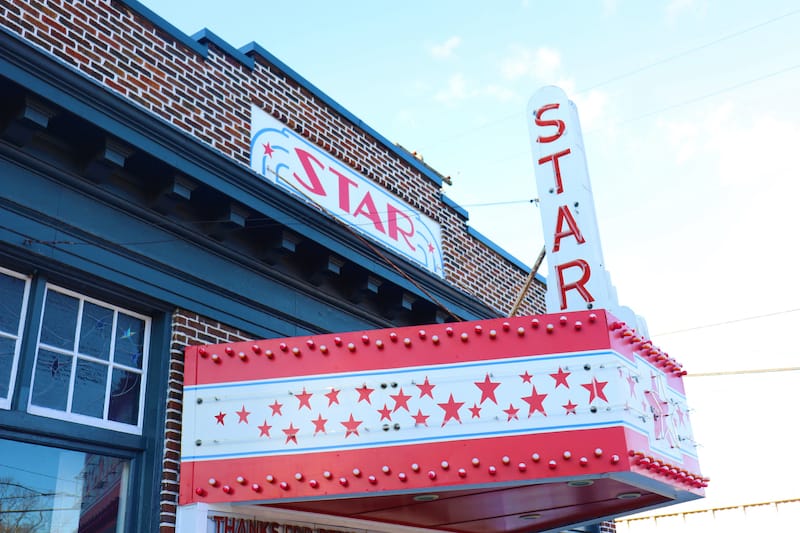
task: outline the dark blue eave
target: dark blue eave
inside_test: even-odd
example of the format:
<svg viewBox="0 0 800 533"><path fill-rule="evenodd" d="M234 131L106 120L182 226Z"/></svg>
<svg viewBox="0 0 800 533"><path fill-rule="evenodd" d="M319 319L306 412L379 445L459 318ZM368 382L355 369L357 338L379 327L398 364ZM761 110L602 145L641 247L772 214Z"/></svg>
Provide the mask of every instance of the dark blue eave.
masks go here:
<svg viewBox="0 0 800 533"><path fill-rule="evenodd" d="M126 5L172 36L177 41L185 45L204 58L208 56L207 42L211 42L233 58L252 70L254 61L251 54L256 54L273 65L334 111L374 138L386 148L441 188L443 180L440 174L427 165L423 164L403 148L390 141L307 80L256 42L251 42L238 50L208 29L202 29L191 37L185 34L170 23L136 0L119 0L119 2Z"/></svg>

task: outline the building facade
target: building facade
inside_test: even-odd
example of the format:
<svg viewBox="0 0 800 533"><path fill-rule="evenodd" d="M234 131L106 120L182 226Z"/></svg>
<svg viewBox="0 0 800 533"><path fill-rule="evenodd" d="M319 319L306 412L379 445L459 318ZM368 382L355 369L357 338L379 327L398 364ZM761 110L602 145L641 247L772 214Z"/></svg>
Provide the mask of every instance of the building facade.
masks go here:
<svg viewBox="0 0 800 533"><path fill-rule="evenodd" d="M506 316L525 283L528 269L469 226L467 212L442 194L443 176L376 132L255 43L236 50L207 30L189 38L137 2L116 0L62 1L0 1L0 288L0 531L174 531L178 504L184 349L188 346ZM439 228L440 235L428 242L431 263L404 255L303 195L281 188L254 169L251 127L254 113L263 113L305 145L327 155ZM379 219L381 211L349 185L353 203L347 211L410 248L410 218ZM543 312L544 284L539 276L524 296L520 314ZM305 160L313 169L322 156Z"/></svg>

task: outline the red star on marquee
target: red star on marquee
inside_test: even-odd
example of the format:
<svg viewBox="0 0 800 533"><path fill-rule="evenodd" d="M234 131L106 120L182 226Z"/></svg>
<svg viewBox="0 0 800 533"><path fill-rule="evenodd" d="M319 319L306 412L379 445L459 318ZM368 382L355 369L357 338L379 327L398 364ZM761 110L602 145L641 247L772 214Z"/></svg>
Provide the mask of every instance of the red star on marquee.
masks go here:
<svg viewBox="0 0 800 533"><path fill-rule="evenodd" d="M354 419L352 413L351 413L348 421L340 422L346 429L345 438L352 434L359 436L358 430L358 426L362 423L362 421L358 421Z"/></svg>
<svg viewBox="0 0 800 533"><path fill-rule="evenodd" d="M224 418L226 415L226 413L220 412L218 412L220 413L214 416L216 419L218 424L224 425Z"/></svg>
<svg viewBox="0 0 800 533"><path fill-rule="evenodd" d="M529 408L528 419L537 411L541 412L544 416L548 416L547 415L543 406L543 402L547 395L548 394L538 394L534 385L532 388L532 392L530 396L520 398L529 404Z"/></svg>
<svg viewBox="0 0 800 533"><path fill-rule="evenodd" d="M520 408L516 408L512 405L514 404L509 404L509 408L502 411L505 412L508 416L508 417L507 421L511 421L513 419L519 419L517 414Z"/></svg>
<svg viewBox="0 0 800 533"><path fill-rule="evenodd" d="M264 154L272 158L272 153L273 155L274 150L269 143L263 145L264 147Z"/></svg>
<svg viewBox="0 0 800 533"><path fill-rule="evenodd" d="M489 374L487 373L483 382L473 382L482 392L481 398L479 403L481 404L488 399L492 401L497 405L497 401L495 397L495 389L500 386L501 383L497 382L491 382Z"/></svg>
<svg viewBox="0 0 800 533"><path fill-rule="evenodd" d="M307 393L304 387L302 393L295 395L299 402L298 410L302 409L303 406L306 406L311 411L310 400L311 396L312 398L313 393Z"/></svg>
<svg viewBox="0 0 800 533"><path fill-rule="evenodd" d="M420 411L422 410L418 409L418 413L416 415L412 415L415 421L415 424L418 424L427 426L427 420L429 417L429 415L425 415Z"/></svg>
<svg viewBox="0 0 800 533"><path fill-rule="evenodd" d="M532 383L531 379L532 381L533 376L526 370L524 374L518 376L523 379L523 383Z"/></svg>
<svg viewBox="0 0 800 533"><path fill-rule="evenodd" d="M298 443L296 436L300 428L294 428L293 423L290 423L290 425L288 428L281 430L286 434L286 438L285 445L292 441L296 444Z"/></svg>
<svg viewBox="0 0 800 533"><path fill-rule="evenodd" d="M420 385L416 385L420 390L420 394L419 399L425 396L429 396L432 400L433 398L432 390L436 385L430 384L427 376L426 375L424 383Z"/></svg>
<svg viewBox="0 0 800 533"><path fill-rule="evenodd" d="M454 419L462 424L458 410L463 406L464 402L455 402L453 395L451 392L448 402L438 404L445 412L444 419L442 423L442 428L450 419Z"/></svg>
<svg viewBox="0 0 800 533"><path fill-rule="evenodd" d="M331 391L325 394L329 401L328 406L329 407L334 404L334 403L339 404L338 395L340 391L341 390L332 389Z"/></svg>
<svg viewBox="0 0 800 533"><path fill-rule="evenodd" d="M473 407L468 408L472 415L472 418L480 418L480 415L481 407L477 406L474 402Z"/></svg>
<svg viewBox="0 0 800 533"><path fill-rule="evenodd" d="M314 435L320 432L326 433L325 426L328 420L322 418L321 414L318 414L317 420L311 420L315 427Z"/></svg>
<svg viewBox="0 0 800 533"><path fill-rule="evenodd" d="M563 385L567 388L569 388L569 385L567 381L567 377L572 373L563 371L561 367L559 367L558 372L549 375L556 381L555 387L556 389L559 385Z"/></svg>
<svg viewBox="0 0 800 533"><path fill-rule="evenodd" d="M589 391L590 395L589 402L591 405L595 398L599 398L608 403L608 400L603 391L608 382L600 382L595 378L593 378L591 383L583 384L581 386Z"/></svg>
<svg viewBox="0 0 800 533"><path fill-rule="evenodd" d="M430 253L433 253L435 250L435 248L432 243L428 245L428 249Z"/></svg>
<svg viewBox="0 0 800 533"><path fill-rule="evenodd" d="M388 408L386 404L384 402L384 405L382 409L377 410L377 412L381 414L381 418L380 419L381 421L385 419L391 421L391 413L392 411Z"/></svg>
<svg viewBox="0 0 800 533"><path fill-rule="evenodd" d="M272 415L282 415L282 411L281 410L284 404L280 404L276 399L274 403L269 406L272 410Z"/></svg>
<svg viewBox="0 0 800 533"><path fill-rule="evenodd" d="M392 412L396 412L399 409L404 407L406 411L410 411L409 410L407 403L411 396L409 395L404 395L403 390L401 386L399 394L395 395L389 395L395 402L395 406Z"/></svg>
<svg viewBox="0 0 800 533"><path fill-rule="evenodd" d="M238 423L242 423L243 422L247 424L248 423L248 417L251 413L247 411L246 410L244 405L242 405L242 407L241 411L236 411L236 413L239 417Z"/></svg>
<svg viewBox="0 0 800 533"><path fill-rule="evenodd" d="M573 404L570 399L568 402L569 403L562 406L566 411L566 414L577 414L576 411L577 404Z"/></svg>
<svg viewBox="0 0 800 533"><path fill-rule="evenodd" d="M259 437L263 436L270 437L269 430L273 427L269 425L268 426L266 419L265 419L263 424L257 427L260 431Z"/></svg>
<svg viewBox="0 0 800 533"><path fill-rule="evenodd" d="M371 404L370 394L375 390L367 387L365 383L362 387L355 389L359 395L357 402L365 401L369 404Z"/></svg>

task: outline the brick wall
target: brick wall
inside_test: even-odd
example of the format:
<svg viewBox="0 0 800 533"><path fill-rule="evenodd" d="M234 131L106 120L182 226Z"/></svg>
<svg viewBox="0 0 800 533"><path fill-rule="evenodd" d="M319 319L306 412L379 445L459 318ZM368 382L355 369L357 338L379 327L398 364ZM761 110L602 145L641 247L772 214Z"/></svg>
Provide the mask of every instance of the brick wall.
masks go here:
<svg viewBox="0 0 800 533"><path fill-rule="evenodd" d="M163 473L160 496L160 532L169 533L174 532L179 490L179 474L181 439L183 386L184 378L184 351L187 346L195 345L237 342L254 339L254 336L183 309L178 309L173 313L171 327L172 334L170 349L170 371L167 395L167 411L163 463Z"/></svg>
<svg viewBox="0 0 800 533"><path fill-rule="evenodd" d="M264 58L256 54L253 69L209 42L207 58L118 1L106 0L0 0L0 25L84 74L109 90L122 96L244 166L249 167L249 138L250 104L254 103L335 157L392 192L442 225L445 276L448 281L470 294L477 296L502 314L509 310L524 282L526 273L467 232L465 220L452 208L441 201L439 186L374 138L343 117ZM532 313L542 309L544 286L537 282L523 303L521 313Z"/></svg>

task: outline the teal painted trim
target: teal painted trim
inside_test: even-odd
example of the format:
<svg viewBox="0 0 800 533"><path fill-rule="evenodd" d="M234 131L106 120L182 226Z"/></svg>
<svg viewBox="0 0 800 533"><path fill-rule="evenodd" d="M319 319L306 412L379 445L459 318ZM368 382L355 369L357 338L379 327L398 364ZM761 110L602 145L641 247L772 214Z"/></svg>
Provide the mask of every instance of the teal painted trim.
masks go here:
<svg viewBox="0 0 800 533"><path fill-rule="evenodd" d="M243 53L215 34L210 30L205 28L192 35L191 39L195 39L200 44L205 45L210 42L211 43L219 48L231 57L242 64L249 69L252 70L255 62L253 58Z"/></svg>
<svg viewBox="0 0 800 533"><path fill-rule="evenodd" d="M443 193L441 195L441 199L444 204L450 207L456 211L464 220L469 220L469 215L467 210L462 207L457 203Z"/></svg>
<svg viewBox="0 0 800 533"><path fill-rule="evenodd" d="M208 54L207 47L187 35L173 25L139 2L134 0L120 0L120 3L124 4L148 20L153 24L173 37L177 41L189 48L202 57L206 58Z"/></svg>

